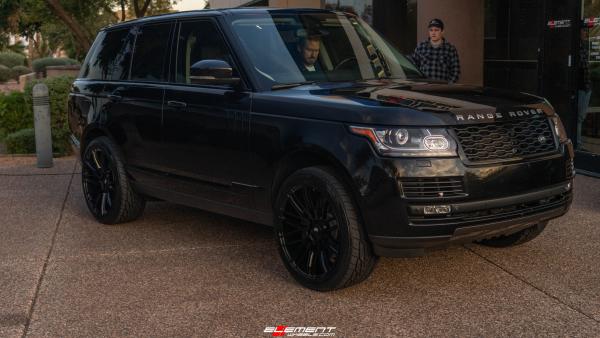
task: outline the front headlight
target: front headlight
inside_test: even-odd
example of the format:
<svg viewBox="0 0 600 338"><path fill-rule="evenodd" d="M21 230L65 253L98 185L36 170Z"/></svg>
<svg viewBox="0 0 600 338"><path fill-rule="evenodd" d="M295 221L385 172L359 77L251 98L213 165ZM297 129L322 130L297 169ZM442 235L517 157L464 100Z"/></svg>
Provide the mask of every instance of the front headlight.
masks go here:
<svg viewBox="0 0 600 338"><path fill-rule="evenodd" d="M381 155L397 157L445 157L456 156L456 143L445 129L427 128L378 128L350 126L351 133L367 137L371 142L375 148Z"/></svg>

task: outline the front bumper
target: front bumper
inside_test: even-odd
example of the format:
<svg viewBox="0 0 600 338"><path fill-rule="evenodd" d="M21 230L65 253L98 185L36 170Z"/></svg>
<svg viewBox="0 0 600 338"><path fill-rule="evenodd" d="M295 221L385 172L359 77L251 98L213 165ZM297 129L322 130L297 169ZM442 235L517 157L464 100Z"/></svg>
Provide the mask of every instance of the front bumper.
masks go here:
<svg viewBox="0 0 600 338"><path fill-rule="evenodd" d="M559 217L567 212L572 200L573 162L569 144L563 144L557 153L533 159L514 162L484 165L467 165L459 158L419 159L399 159L379 157L375 160L365 161L352 171L359 196L358 201L364 223L375 253L381 256L410 256L423 254L425 250L513 233L537 223ZM425 213L425 207L438 206L450 212L433 215Z"/></svg>
<svg viewBox="0 0 600 338"><path fill-rule="evenodd" d="M572 201L572 183L568 182L557 186L529 193L503 198L482 201L451 204L451 208L461 215L473 215L473 212L479 212L479 216L465 217L458 216L446 217L446 222L442 222L439 217L435 220L440 224L448 224L455 223L460 219L465 225L470 222L475 225L455 227L454 231L448 235L405 237L396 237L371 235L370 238L375 254L381 256L397 257L418 256L423 255L427 249L441 248L453 244L459 244L514 233L538 223L544 222L562 216L568 211ZM496 210L496 214L489 212L484 216L480 215L482 211L489 211Z"/></svg>

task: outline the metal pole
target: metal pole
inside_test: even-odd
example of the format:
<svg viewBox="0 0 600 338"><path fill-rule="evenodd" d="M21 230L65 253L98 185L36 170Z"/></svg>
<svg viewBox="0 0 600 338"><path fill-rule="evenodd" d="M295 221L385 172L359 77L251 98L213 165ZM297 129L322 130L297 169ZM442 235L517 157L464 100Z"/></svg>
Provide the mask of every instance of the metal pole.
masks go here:
<svg viewBox="0 0 600 338"><path fill-rule="evenodd" d="M34 118L35 136L37 160L37 168L49 168L53 166L52 140L51 133L51 124L49 100L48 87L42 83L38 83L33 88L33 102Z"/></svg>

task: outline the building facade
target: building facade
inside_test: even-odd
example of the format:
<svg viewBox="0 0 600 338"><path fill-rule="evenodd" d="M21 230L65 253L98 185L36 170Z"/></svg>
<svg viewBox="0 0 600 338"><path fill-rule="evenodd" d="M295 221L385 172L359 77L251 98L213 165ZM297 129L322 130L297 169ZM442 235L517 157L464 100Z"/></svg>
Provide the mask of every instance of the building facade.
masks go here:
<svg viewBox="0 0 600 338"><path fill-rule="evenodd" d="M371 0L210 0L211 8L247 6L294 7L325 8L352 12L358 15L381 33L402 52L411 53L419 41L427 39L427 22L433 18L441 18L446 24L446 38L456 46L460 56L462 73L459 83L491 86L527 92L547 97L561 116L570 135L577 147L576 165L580 171L586 171L592 174L600 174L600 0ZM585 104L589 96L589 104Z"/></svg>

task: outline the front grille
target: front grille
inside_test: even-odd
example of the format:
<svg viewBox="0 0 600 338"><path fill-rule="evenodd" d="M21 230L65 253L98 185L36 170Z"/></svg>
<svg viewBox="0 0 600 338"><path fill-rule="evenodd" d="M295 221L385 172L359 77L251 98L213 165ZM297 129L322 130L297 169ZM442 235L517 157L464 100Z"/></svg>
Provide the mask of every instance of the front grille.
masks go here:
<svg viewBox="0 0 600 338"><path fill-rule="evenodd" d="M496 208L462 213L454 213L447 216L431 215L432 216L415 215L409 216L409 221L411 225L424 226L438 226L443 225L468 226L494 222L532 215L561 207L565 207L571 195L568 192L558 195L540 200L524 203Z"/></svg>
<svg viewBox="0 0 600 338"><path fill-rule="evenodd" d="M552 130L549 123L548 119L544 117L534 118L488 124L457 126L453 128L464 153L470 162L509 160L521 157L530 157L557 150Z"/></svg>
<svg viewBox="0 0 600 338"><path fill-rule="evenodd" d="M430 178L404 178L400 179L400 183L402 191L403 197L408 198L434 198L457 197L466 196L463 181L461 177L434 177Z"/></svg>

